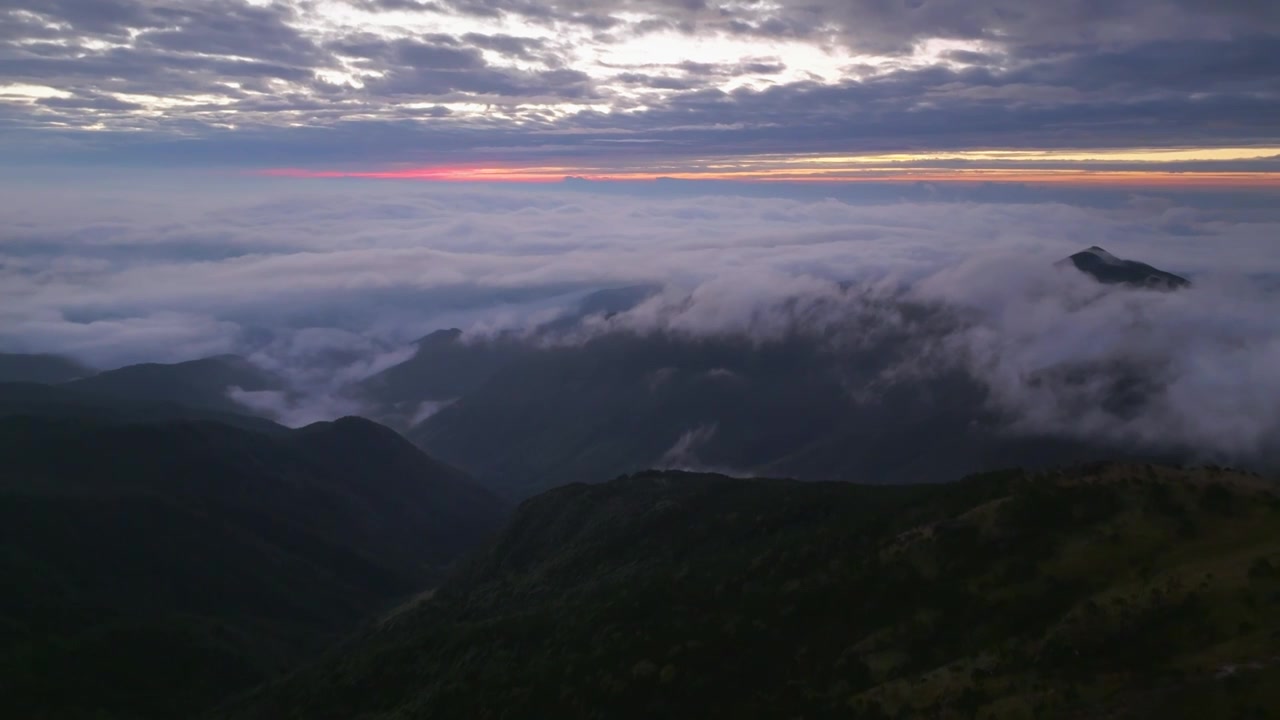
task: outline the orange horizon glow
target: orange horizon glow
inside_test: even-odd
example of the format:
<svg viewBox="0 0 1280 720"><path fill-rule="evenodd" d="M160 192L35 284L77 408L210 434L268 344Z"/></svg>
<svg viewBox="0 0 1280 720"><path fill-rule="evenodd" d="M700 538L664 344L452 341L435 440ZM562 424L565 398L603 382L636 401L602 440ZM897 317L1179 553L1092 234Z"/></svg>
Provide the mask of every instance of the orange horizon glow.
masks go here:
<svg viewBox="0 0 1280 720"><path fill-rule="evenodd" d="M1196 171L1109 169L1104 167L1074 168L964 167L874 167L860 162L836 166L820 158L811 160L818 167L795 167L790 160L761 162L753 160L689 163L695 169L633 169L611 170L557 166L528 166L456 165L360 170L273 168L255 172L261 176L289 178L411 180L441 182L558 183L570 177L593 181L655 181L660 179L759 182L820 183L1008 183L1071 186L1265 189L1280 188L1280 172L1258 171Z"/></svg>

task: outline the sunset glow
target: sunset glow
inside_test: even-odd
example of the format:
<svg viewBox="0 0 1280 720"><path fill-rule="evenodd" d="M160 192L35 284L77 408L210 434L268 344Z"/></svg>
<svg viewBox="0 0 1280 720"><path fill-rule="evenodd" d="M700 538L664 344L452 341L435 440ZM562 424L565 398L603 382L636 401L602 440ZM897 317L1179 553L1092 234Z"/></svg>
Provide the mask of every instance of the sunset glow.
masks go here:
<svg viewBox="0 0 1280 720"><path fill-rule="evenodd" d="M1280 147L1254 148L1151 149L1080 151L991 150L963 152L850 156L771 156L682 160L640 165L620 163L615 166L589 165L509 165L391 166L373 169L271 168L259 172L265 176L321 179L338 178L472 182L548 183L574 178L596 181L642 181L664 179L762 182L843 183L1015 183L1061 185L1254 188L1280 188L1280 172L1267 170L1235 170L1197 166L1220 165L1237 161L1271 160L1280 155Z"/></svg>

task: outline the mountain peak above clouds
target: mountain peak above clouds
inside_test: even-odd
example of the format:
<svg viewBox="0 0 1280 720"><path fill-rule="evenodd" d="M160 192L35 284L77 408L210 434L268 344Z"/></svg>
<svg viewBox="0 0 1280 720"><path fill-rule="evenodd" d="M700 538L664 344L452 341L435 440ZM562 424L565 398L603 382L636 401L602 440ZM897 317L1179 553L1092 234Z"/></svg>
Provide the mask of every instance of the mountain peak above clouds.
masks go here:
<svg viewBox="0 0 1280 720"><path fill-rule="evenodd" d="M1175 290L1191 286L1190 281L1178 275L1164 271L1142 262L1120 258L1096 245L1074 254L1058 262L1059 266L1071 265L1099 282L1106 284L1121 284L1136 287L1163 290Z"/></svg>
<svg viewBox="0 0 1280 720"><path fill-rule="evenodd" d="M443 345L458 342L461 338L463 334L463 330L456 328L448 328L434 331L416 340L414 344L419 346L428 345Z"/></svg>
<svg viewBox="0 0 1280 720"><path fill-rule="evenodd" d="M1113 255L1100 246L1094 245L1081 252L1093 255L1106 264L1116 266L1124 265L1124 261Z"/></svg>

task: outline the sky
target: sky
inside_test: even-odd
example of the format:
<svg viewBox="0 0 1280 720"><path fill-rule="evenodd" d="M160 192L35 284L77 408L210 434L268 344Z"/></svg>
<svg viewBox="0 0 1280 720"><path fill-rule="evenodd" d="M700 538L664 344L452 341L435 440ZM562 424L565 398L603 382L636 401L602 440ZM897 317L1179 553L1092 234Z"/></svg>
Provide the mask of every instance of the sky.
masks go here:
<svg viewBox="0 0 1280 720"><path fill-rule="evenodd" d="M205 170L286 177L554 182L567 177L640 180L658 177L830 183L972 182L1080 186L1257 189L1280 185L1280 5L1253 0L250 0L0 0L0 148L10 169L54 167L94 174L121 168Z"/></svg>

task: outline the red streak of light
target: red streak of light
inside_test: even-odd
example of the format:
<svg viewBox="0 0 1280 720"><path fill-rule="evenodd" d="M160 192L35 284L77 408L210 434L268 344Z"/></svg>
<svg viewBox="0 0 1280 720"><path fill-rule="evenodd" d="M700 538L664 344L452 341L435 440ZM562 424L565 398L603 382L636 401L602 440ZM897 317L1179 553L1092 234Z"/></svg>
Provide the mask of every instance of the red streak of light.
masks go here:
<svg viewBox="0 0 1280 720"><path fill-rule="evenodd" d="M650 181L662 178L749 182L828 183L1013 183L1081 186L1197 188L1280 188L1280 173L1262 172L1176 172L1158 171L973 169L959 170L922 168L911 170L870 169L847 172L775 172L765 171L659 173L642 171L591 173L566 172L563 168L508 168L477 166L441 166L437 167L357 171L280 168L262 170L257 173L263 176L313 179L336 178L437 181L450 182L558 183L570 174L594 181Z"/></svg>
<svg viewBox="0 0 1280 720"><path fill-rule="evenodd" d="M255 174L274 177L324 179L341 178L440 181L467 182L487 181L496 182L559 182L563 176L498 168L458 166L446 166L397 170L363 171L315 170L292 168L277 168L262 170Z"/></svg>

